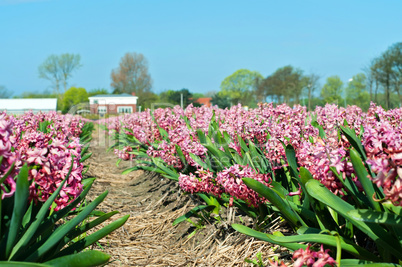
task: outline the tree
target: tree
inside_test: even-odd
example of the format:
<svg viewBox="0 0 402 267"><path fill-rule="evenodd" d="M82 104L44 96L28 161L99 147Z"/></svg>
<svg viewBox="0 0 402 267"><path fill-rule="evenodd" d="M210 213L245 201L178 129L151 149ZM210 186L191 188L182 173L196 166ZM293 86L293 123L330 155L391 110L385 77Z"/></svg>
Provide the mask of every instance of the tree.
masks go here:
<svg viewBox="0 0 402 267"><path fill-rule="evenodd" d="M88 95L89 97L97 95L105 95L110 94L108 90L103 88L99 88L95 89L91 89L88 93Z"/></svg>
<svg viewBox="0 0 402 267"><path fill-rule="evenodd" d="M20 97L23 98L57 98L57 95L55 94L44 91L45 92L40 93L32 92L23 92Z"/></svg>
<svg viewBox="0 0 402 267"><path fill-rule="evenodd" d="M114 90L113 89L113 93L128 93L130 94L135 93L136 96L138 96L138 105L144 107L150 103L146 103L151 95L154 99L156 95L151 92L152 84L152 80L150 75L148 71L148 62L142 53L133 53L126 53L122 58L117 69L112 70L111 77L112 81L111 86Z"/></svg>
<svg viewBox="0 0 402 267"><path fill-rule="evenodd" d="M54 90L56 94L60 94L60 84L62 84L65 92L67 89L68 81L72 76L73 72L81 67L80 60L81 59L79 54L70 54L66 53L59 55L50 55L38 68L40 78L47 79L53 83Z"/></svg>
<svg viewBox="0 0 402 267"><path fill-rule="evenodd" d="M251 71L246 69L240 69L224 79L221 84L220 97L228 97L231 101L232 104L236 104L240 103L244 105L249 105L255 102L255 92L257 88L259 83L263 80L263 76L259 72L255 71Z"/></svg>
<svg viewBox="0 0 402 267"><path fill-rule="evenodd" d="M369 92L370 97L370 101L373 101L378 102L376 101L377 97L377 87L376 85L374 97L373 94L373 90L376 84L376 81L374 73L370 65L367 65L361 69L364 71L366 78L366 86Z"/></svg>
<svg viewBox="0 0 402 267"><path fill-rule="evenodd" d="M308 100L308 110L311 110L312 106L311 104L313 95L315 90L319 87L319 82L320 76L315 74L311 74L306 76L305 76L301 79L303 79L303 83L306 89Z"/></svg>
<svg viewBox="0 0 402 267"><path fill-rule="evenodd" d="M193 103L193 95L188 89L184 88L178 91L172 90L165 91L160 94L160 99L162 102L169 103L173 105L180 105L182 96L183 96L183 106L184 108L190 104L191 103Z"/></svg>
<svg viewBox="0 0 402 267"><path fill-rule="evenodd" d="M8 90L7 89L5 86L0 85L0 98L9 98L12 94L13 93Z"/></svg>
<svg viewBox="0 0 402 267"><path fill-rule="evenodd" d="M192 98L193 100L197 100L197 99L206 97L205 94L201 93L192 93Z"/></svg>
<svg viewBox="0 0 402 267"><path fill-rule="evenodd" d="M83 88L82 87L78 88L74 87L70 87L65 93L62 99L62 111L63 113L67 113L73 106L81 103L88 102L88 95L87 91Z"/></svg>
<svg viewBox="0 0 402 267"><path fill-rule="evenodd" d="M20 97L14 97L17 98L57 98L57 110L62 110L63 106L63 102L62 104L63 99L63 95L59 94L51 93L47 90L42 91L44 92L23 92Z"/></svg>
<svg viewBox="0 0 402 267"><path fill-rule="evenodd" d="M373 60L370 67L370 72L374 79L377 85L379 85L383 88L385 96L385 106L387 109L393 107L393 100L391 100L391 94L393 90L397 94L400 107L402 104L402 94L401 90L402 82L402 42L396 43L391 46L384 52L378 57Z"/></svg>
<svg viewBox="0 0 402 267"><path fill-rule="evenodd" d="M145 92L141 94L141 101L138 103L141 103L141 109L143 110L146 108L151 108L153 103L157 103L159 100L159 99L158 95L152 92Z"/></svg>
<svg viewBox="0 0 402 267"><path fill-rule="evenodd" d="M140 53L127 53L122 57L117 69L112 70L111 77L112 81L111 85L114 89L114 93L128 93L130 94L134 92L137 95L143 92L147 92L151 91L152 84L152 80L150 75L148 72L148 62L144 55Z"/></svg>
<svg viewBox="0 0 402 267"><path fill-rule="evenodd" d="M231 99L227 96L221 94L221 92L218 92L212 96L211 103L213 105L217 105L218 107L223 109L228 108L231 106Z"/></svg>
<svg viewBox="0 0 402 267"><path fill-rule="evenodd" d="M326 83L322 88L321 92L321 96L325 103L340 103L342 100L342 96L343 83L339 77L340 76L332 76L327 78Z"/></svg>
<svg viewBox="0 0 402 267"><path fill-rule="evenodd" d="M292 102L295 104L299 104L300 96L304 87L305 80L303 78L303 71L289 65L284 67L277 69L273 74L269 76L260 83L257 89L257 94L262 101L266 101L266 98L270 96L272 101L272 103L276 97L277 104L278 103L284 102L289 104Z"/></svg>
<svg viewBox="0 0 402 267"><path fill-rule="evenodd" d="M360 73L356 75L349 81L349 82L346 88L346 92L347 102L350 104L356 105L360 107L364 110L366 110L369 108L370 102L369 103L370 96L366 89L367 87L367 79L365 75L366 74Z"/></svg>
<svg viewBox="0 0 402 267"><path fill-rule="evenodd" d="M401 90L402 82L402 42L393 45L389 48L387 52L391 66L391 82L395 92L397 93L399 100L399 106L401 106L402 104L402 94Z"/></svg>
<svg viewBox="0 0 402 267"><path fill-rule="evenodd" d="M391 82L392 76L391 72L392 72L391 58L385 53L379 57L374 59L373 61L372 70L374 73L374 75L378 81L382 86L384 88L385 98L385 108L388 109L390 108L390 102Z"/></svg>

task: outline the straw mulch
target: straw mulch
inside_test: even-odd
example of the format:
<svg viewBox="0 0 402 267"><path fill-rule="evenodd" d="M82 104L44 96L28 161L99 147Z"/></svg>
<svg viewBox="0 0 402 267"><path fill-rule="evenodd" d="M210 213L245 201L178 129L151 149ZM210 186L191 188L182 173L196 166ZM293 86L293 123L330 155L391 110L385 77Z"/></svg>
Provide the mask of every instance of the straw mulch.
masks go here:
<svg viewBox="0 0 402 267"><path fill-rule="evenodd" d="M93 249L101 250L111 255L111 262L106 266L254 266L244 261L246 258L257 259L257 253L261 253L265 263L276 257L289 262L290 257L287 251L276 246L235 232L229 225L233 220L233 216L227 216L224 222L208 224L191 235L195 229L188 221L172 227L174 220L199 204L196 199L179 191L178 184L154 174L137 171L123 176L121 171L130 166L130 162L124 162L119 166L115 166L116 156L111 152L105 153L110 141L105 139L101 132L95 132L90 150L94 155L88 160L89 166L88 177L97 177L90 194L89 199L93 199L107 189L110 193L98 208L106 213L117 209L120 213L112 217L113 220L129 213L131 215L125 225L101 240L97 245L93 245ZM278 220L270 229L283 227Z"/></svg>

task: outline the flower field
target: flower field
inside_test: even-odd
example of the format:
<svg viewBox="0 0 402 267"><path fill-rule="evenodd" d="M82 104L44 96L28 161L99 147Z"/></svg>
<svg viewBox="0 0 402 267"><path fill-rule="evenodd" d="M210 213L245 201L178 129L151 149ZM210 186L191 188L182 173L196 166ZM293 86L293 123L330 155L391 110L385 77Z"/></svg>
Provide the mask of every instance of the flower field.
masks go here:
<svg viewBox="0 0 402 267"><path fill-rule="evenodd" d="M107 226L91 234L86 235L87 231L100 224L117 212L106 214L95 209L106 197L107 191L89 204L85 198L95 179L83 179L86 171L85 161L92 155L88 152L89 142L92 134L93 124L80 118L67 115L62 115L55 113L40 114L26 113L18 118L4 113L0 114L0 171L1 183L0 252L0 265L21 266L22 261L26 262L24 266L68 266L75 263L80 262L80 266L90 266L103 264L108 261L109 255L98 251L83 250L98 240L124 224L128 217L127 215L111 223ZM96 220L88 220L95 216Z"/></svg>
<svg viewBox="0 0 402 267"><path fill-rule="evenodd" d="M178 107L148 111L100 121L117 142L112 148L120 160L133 160L136 164L124 172L126 173L140 169L155 172L167 178L177 181L183 191L196 196L203 200L205 204L197 207L175 220L174 225L186 221L194 223L190 218L213 221L217 224L222 223L224 210L229 208L237 217L248 216L254 221L252 228L241 223L230 226L237 231L271 243L285 247L294 252L295 266L321 266L330 265L353 266L363 264L374 266L396 266L402 262L402 233L401 224L402 188L401 182L402 172L401 122L402 109L386 110L372 103L367 113L356 107L340 108L334 105L327 105L310 112L301 106L290 107L283 105L262 104L257 108L246 111L240 106L224 109L190 106L183 110ZM269 231L269 226L279 215L292 230L292 234ZM271 261L272 266L282 263Z"/></svg>
<svg viewBox="0 0 402 267"><path fill-rule="evenodd" d="M293 266L400 266L402 259L402 181L402 109L386 110L372 103L367 113L355 106L344 108L329 104L310 112L300 106L261 104L258 108L246 110L239 105L228 109L197 107L156 109L97 121L115 141L110 148L119 162L127 160L125 174L140 170L160 175L170 182L160 180L161 185L152 185L165 195L155 203L172 202L162 198L182 198L199 204L188 210L182 202L173 213L156 211L150 215L148 208L152 203L141 209L141 214L135 214L136 208L127 206L123 210L136 217L126 229L148 229L143 241L134 241L144 247L154 239L165 242L153 232L157 229L170 238L176 238L173 228L189 224L193 232L187 233L189 239L208 224L225 232L258 239L270 246L280 246L293 253ZM64 266L78 262L83 266L101 265L109 261L110 256L100 251L85 249L125 224L130 215L126 215L105 225L105 221L118 212L110 209L106 212L99 209L108 192L96 188L96 196L86 198L95 180L86 175L92 152L99 153L107 147L89 148L94 124L82 118L54 113L42 114L27 113L16 117L2 113L0 117L0 173L1 181L0 264L18 265L23 261L34 266ZM256 258L241 260L256 266L286 266L279 258L262 259L259 253ZM123 189L124 194L136 193L141 203L151 196L141 192L145 187ZM149 227L147 222L159 217L166 226ZM170 183L176 183L182 192L172 195ZM142 183L158 183L159 179L146 178L136 179ZM146 264L152 252L136 257ZM141 239L141 235L134 234L129 240ZM120 203L122 197L115 196L115 203ZM172 263L176 258L168 258L166 262ZM98 167L101 176L106 170ZM118 238L128 238L125 233ZM121 175L113 175L112 180ZM176 246L177 251L183 248Z"/></svg>

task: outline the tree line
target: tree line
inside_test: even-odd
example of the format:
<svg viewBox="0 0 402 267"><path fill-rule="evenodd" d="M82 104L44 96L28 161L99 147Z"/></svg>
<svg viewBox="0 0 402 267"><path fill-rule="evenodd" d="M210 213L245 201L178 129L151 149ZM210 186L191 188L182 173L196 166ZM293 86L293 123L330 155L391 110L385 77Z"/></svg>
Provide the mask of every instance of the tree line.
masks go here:
<svg viewBox="0 0 402 267"><path fill-rule="evenodd" d="M281 67L271 74L265 77L258 72L245 69L237 70L222 81L219 91L210 91L204 94L193 93L188 89L168 90L156 95L152 90L152 79L149 72L148 61L142 53L126 53L121 59L118 67L111 71L111 87L114 94L126 93L138 95L138 105L144 108L150 108L153 103L182 104L186 106L191 103L198 105L196 100L201 97L211 97L212 104L225 108L239 103L245 106L256 107L258 102L272 102L276 104L285 103L289 105L300 104L307 106L309 110L313 109L318 105L324 105L328 103L335 103L341 106L354 104L364 109L368 108L371 100L387 109L402 106L402 43L395 43L379 56L371 60L370 64L362 68L362 72L355 75L347 81L342 81L340 77L336 75L328 77L323 85L319 85L321 77L318 73L305 73L302 69L289 65ZM59 55L50 55L38 68L39 77L50 81L52 92L36 93L24 93L20 96L25 98L42 97L57 97L59 101L58 109L67 112L71 106L87 101L90 96L97 94L108 94L109 90L101 88L88 91L81 87L69 87L69 82L75 72L82 66L80 55L67 53ZM0 98L10 97L11 93L4 86L0 86Z"/></svg>
<svg viewBox="0 0 402 267"><path fill-rule="evenodd" d="M221 89L216 95L212 102L219 103L224 106L228 106L240 103L244 105L255 107L258 102L272 102L278 104L285 103L290 105L297 104L301 104L307 106L309 110L314 109L318 105L324 105L327 103L335 103L341 106L352 105L357 105L364 109L368 108L371 101L381 105L386 109L398 107L402 106L402 43L396 43L390 47L379 56L371 60L370 64L362 69L362 72L355 75L346 81L342 81L340 77L336 75L328 77L322 87L319 83L320 75L315 73L305 74L303 70L294 67L290 65L279 68L273 73L264 78L259 72L242 69L225 78L221 85Z"/></svg>

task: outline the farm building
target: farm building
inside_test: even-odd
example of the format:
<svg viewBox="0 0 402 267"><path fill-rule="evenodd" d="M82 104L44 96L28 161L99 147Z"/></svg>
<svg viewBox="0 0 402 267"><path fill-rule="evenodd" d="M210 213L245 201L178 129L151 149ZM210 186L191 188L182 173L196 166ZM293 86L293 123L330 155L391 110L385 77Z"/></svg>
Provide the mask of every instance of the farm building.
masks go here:
<svg viewBox="0 0 402 267"><path fill-rule="evenodd" d="M57 98L33 98L31 99L0 99L0 112L5 111L9 114L13 114L15 115L22 114L28 111L32 111L34 113L43 112L56 111L57 107Z"/></svg>
<svg viewBox="0 0 402 267"><path fill-rule="evenodd" d="M212 97L206 97L202 98L198 98L195 102L196 102L202 105L206 105L207 107L211 107L211 103Z"/></svg>
<svg viewBox="0 0 402 267"><path fill-rule="evenodd" d="M132 113L136 112L136 108L137 102L138 97L133 94L132 95L124 93L124 94L100 95L96 95L89 98L90 109L92 114L107 114L128 113Z"/></svg>

